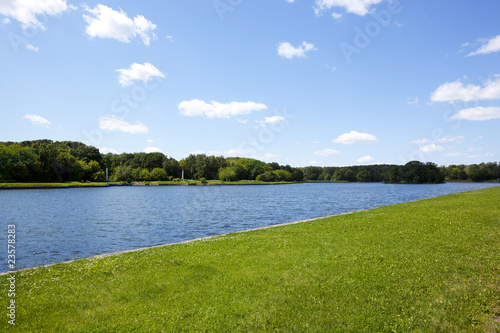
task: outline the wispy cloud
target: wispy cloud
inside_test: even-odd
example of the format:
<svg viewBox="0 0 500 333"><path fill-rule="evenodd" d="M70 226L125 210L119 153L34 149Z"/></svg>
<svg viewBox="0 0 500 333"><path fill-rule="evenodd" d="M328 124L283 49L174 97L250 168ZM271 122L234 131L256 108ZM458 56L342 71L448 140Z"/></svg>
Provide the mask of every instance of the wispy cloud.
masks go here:
<svg viewBox="0 0 500 333"><path fill-rule="evenodd" d="M358 159L357 160L358 163L370 163L374 161L375 159L373 157L369 156L366 156L362 157Z"/></svg>
<svg viewBox="0 0 500 333"><path fill-rule="evenodd" d="M33 125L41 126L42 127L49 128L49 126L51 123L52 122L38 115L34 114L27 114L23 116L25 117L23 118L30 120Z"/></svg>
<svg viewBox="0 0 500 333"><path fill-rule="evenodd" d="M150 44L151 39L156 39L157 37L153 31L158 27L143 16L139 15L133 18L129 18L127 14L122 10L116 11L111 8L101 4L92 9L86 6L85 9L90 15L82 15L86 23L87 23L86 32L90 37L109 38L115 39L121 42L129 43L132 38L139 37L146 46Z"/></svg>
<svg viewBox="0 0 500 333"><path fill-rule="evenodd" d="M476 107L474 108L463 109L451 117L451 118L455 119L459 119L473 121L485 121L495 119L500 119L500 107Z"/></svg>
<svg viewBox="0 0 500 333"><path fill-rule="evenodd" d="M0 1L0 14L7 16L3 21L4 24L10 22L9 17L14 19L21 23L21 26L25 29L29 27L45 30L45 26L37 19L36 15L47 15L51 16L60 14L71 9L75 9L76 7L67 4L67 0L39 0L35 1L15 0Z"/></svg>
<svg viewBox="0 0 500 333"><path fill-rule="evenodd" d="M27 44L26 47L26 49L34 52L38 52L39 50L39 48L34 46L31 44Z"/></svg>
<svg viewBox="0 0 500 333"><path fill-rule="evenodd" d="M470 84L466 86L459 80L452 82L446 83L437 88L431 95L431 100L435 102L448 102L463 101L465 102L479 100L489 100L500 99L500 76L496 76L494 80L489 80L482 86Z"/></svg>
<svg viewBox="0 0 500 333"><path fill-rule="evenodd" d="M312 50L316 50L313 44L304 41L301 46L295 47L290 44L291 43L285 42L281 42L278 47L278 53L279 55L288 59L299 58L304 58L306 57L306 53L312 51Z"/></svg>
<svg viewBox="0 0 500 333"><path fill-rule="evenodd" d="M314 155L321 156L331 156L340 154L340 151L334 149L324 148L326 149L319 150L314 152Z"/></svg>
<svg viewBox="0 0 500 333"><path fill-rule="evenodd" d="M122 132L133 134L137 134L148 133L149 129L139 121L135 124L131 124L120 118L114 115L109 116L105 116L99 117L99 128L103 130Z"/></svg>
<svg viewBox="0 0 500 333"><path fill-rule="evenodd" d="M444 147L434 144L430 144L425 146L424 146L419 149L420 152L427 153L444 151L445 149Z"/></svg>
<svg viewBox="0 0 500 333"><path fill-rule="evenodd" d="M348 144L362 144L373 143L377 141L378 139L373 135L366 133L362 133L355 131L351 131L351 132L343 134L338 137L334 140L332 141L335 143Z"/></svg>
<svg viewBox="0 0 500 333"><path fill-rule="evenodd" d="M162 150L159 148L155 147L147 147L143 149L143 152L147 153L160 152L161 154Z"/></svg>
<svg viewBox="0 0 500 333"><path fill-rule="evenodd" d="M100 153L105 154L111 153L114 154L118 154L118 151L112 148L102 147L99 148Z"/></svg>
<svg viewBox="0 0 500 333"><path fill-rule="evenodd" d="M343 8L346 12L358 15L363 16L367 14L371 11L372 6L378 4L384 0L315 0L315 11L318 15L322 11L330 9L336 7Z"/></svg>
<svg viewBox="0 0 500 333"><path fill-rule="evenodd" d="M485 42L480 48L475 51L472 52L467 55L468 57L483 54L487 54L491 53L498 52L500 51L500 35L497 36L485 41Z"/></svg>
<svg viewBox="0 0 500 333"><path fill-rule="evenodd" d="M127 86L133 83L133 81L142 81L146 82L151 80L155 77L165 78L165 75L158 70L155 66L150 63L146 63L142 64L135 63L131 65L130 69L118 69L115 71L120 72L119 83L123 86Z"/></svg>
<svg viewBox="0 0 500 333"><path fill-rule="evenodd" d="M264 120L260 121L258 120L254 121L258 124L257 128L260 127L266 127L271 124L279 124L285 121L286 120L285 118L281 116L275 115L276 116L265 117Z"/></svg>
<svg viewBox="0 0 500 333"><path fill-rule="evenodd" d="M196 99L182 102L177 106L181 115L191 117L204 116L210 118L229 118L233 116L244 115L249 114L255 111L259 111L267 109L266 105L249 101L247 102L239 102L221 103L214 101L208 103L201 100Z"/></svg>

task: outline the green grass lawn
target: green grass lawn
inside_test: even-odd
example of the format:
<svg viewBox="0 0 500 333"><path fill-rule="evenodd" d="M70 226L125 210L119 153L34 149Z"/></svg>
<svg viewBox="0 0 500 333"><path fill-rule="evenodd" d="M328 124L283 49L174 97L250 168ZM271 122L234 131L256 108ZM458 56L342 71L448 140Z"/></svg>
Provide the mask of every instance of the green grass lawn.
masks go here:
<svg viewBox="0 0 500 333"><path fill-rule="evenodd" d="M302 223L217 237L201 241L156 248L106 257L87 259L16 273L16 327L9 326L6 314L1 315L0 331L25 332L263 332L498 332L500 309L500 187L395 205ZM2 307L7 314L7 286L5 275L0 277Z"/></svg>

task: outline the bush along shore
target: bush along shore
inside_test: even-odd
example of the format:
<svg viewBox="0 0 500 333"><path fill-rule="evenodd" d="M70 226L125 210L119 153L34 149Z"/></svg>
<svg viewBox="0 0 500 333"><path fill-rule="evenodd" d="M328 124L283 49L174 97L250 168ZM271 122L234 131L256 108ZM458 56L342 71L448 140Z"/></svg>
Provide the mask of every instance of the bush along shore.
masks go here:
<svg viewBox="0 0 500 333"><path fill-rule="evenodd" d="M233 234L187 243L153 248L104 257L98 257L21 271L0 276L1 288L1 303L7 313L9 287L14 275L15 283L15 326L8 323L7 315L0 322L0 331L19 332L162 332L195 331L234 332L498 332L500 313L500 188L495 188L455 194L284 226Z"/></svg>

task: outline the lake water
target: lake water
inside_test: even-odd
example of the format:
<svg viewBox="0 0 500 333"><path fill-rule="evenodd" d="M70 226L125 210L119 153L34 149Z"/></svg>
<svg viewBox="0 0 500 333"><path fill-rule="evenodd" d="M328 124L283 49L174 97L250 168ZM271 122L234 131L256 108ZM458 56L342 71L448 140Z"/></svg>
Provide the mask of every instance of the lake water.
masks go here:
<svg viewBox="0 0 500 333"><path fill-rule="evenodd" d="M0 243L5 257L0 259L0 272L7 272L7 232L9 224L16 224L16 269L32 267L108 253L182 241L191 239L341 213L460 192L496 186L500 184L452 183L433 185L390 185L379 183L308 183L304 184L261 186L234 185L230 186L149 186L31 190L0 190L0 213L2 228Z"/></svg>

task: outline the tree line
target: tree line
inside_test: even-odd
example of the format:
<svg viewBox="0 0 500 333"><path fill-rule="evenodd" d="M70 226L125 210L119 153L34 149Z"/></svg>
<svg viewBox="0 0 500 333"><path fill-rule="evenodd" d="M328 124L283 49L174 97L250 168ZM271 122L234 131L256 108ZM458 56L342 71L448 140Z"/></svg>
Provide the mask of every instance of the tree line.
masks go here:
<svg viewBox="0 0 500 333"><path fill-rule="evenodd" d="M162 153L143 153L101 154L98 148L78 142L68 141L55 142L50 140L36 140L19 142L0 142L0 181L36 182L65 181L106 181L105 169L108 169L109 179L116 181L177 181L184 175L184 179L233 181L246 180L253 180L269 182L278 181L335 181L358 182L415 183L441 183L447 180L464 180L479 181L498 180L500 176L500 163L486 163L467 165L454 165L438 167L435 163L413 161L403 165L380 165L337 167L326 167L312 166L295 168L288 165L281 165L275 162L269 163L249 158L214 156L208 156L204 154L192 154L179 161Z"/></svg>

